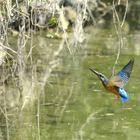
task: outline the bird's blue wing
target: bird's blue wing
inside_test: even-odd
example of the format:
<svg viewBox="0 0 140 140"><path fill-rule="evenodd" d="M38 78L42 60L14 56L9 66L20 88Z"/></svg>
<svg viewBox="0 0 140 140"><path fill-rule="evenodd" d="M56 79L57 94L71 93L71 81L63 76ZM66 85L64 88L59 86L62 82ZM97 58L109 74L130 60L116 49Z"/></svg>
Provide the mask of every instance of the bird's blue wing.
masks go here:
<svg viewBox="0 0 140 140"><path fill-rule="evenodd" d="M129 80L132 69L133 68L134 60L130 60L128 63L128 64L125 65L117 75L110 78L110 84L111 82L114 86L121 87L122 88L128 81Z"/></svg>
<svg viewBox="0 0 140 140"><path fill-rule="evenodd" d="M134 62L134 60L131 60L127 63L129 64L127 64L122 68L120 72L119 71L117 75L122 81L122 86L124 86L128 81L130 77L132 70Z"/></svg>

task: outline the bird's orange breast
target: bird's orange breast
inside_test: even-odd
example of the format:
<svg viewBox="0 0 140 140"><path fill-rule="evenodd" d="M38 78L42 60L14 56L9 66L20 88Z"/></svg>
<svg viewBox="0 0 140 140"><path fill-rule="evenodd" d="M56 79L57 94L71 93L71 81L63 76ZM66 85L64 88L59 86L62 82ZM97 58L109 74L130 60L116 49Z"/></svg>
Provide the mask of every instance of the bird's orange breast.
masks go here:
<svg viewBox="0 0 140 140"><path fill-rule="evenodd" d="M115 86L108 84L108 85L104 87L110 92L117 96L118 99L120 97L117 89Z"/></svg>

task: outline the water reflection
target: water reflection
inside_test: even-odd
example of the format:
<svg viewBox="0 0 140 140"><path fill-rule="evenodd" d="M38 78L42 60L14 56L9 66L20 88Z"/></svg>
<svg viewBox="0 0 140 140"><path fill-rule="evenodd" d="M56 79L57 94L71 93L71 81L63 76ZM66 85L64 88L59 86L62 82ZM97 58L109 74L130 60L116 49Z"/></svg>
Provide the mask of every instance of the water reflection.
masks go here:
<svg viewBox="0 0 140 140"><path fill-rule="evenodd" d="M124 104L115 100L114 96L112 96L104 90L96 77L91 74L88 68L92 66L98 70L104 73L108 76L111 76L112 67L116 58L116 54L118 47L118 40L113 36L109 39L105 30L102 37L99 32L94 39L92 36L89 40L88 44L85 48L80 50L74 58L75 61L71 61L71 56L63 57L66 59L62 61L61 67L57 67L63 71L67 71L68 74L62 76L59 71L56 75L56 77L50 77L51 81L55 81L55 86L46 88L46 98L45 102L53 101L60 105L56 106L58 107L46 108L44 105L44 110L46 110L46 114L51 112L52 114L57 115L56 121L55 125L50 123L49 128L48 126L49 139L65 139L82 140L86 139L113 140L118 139L122 140L127 139L134 139L132 138L138 139L140 138L139 131L140 124L139 113L139 100L138 90L139 89L135 88L136 82L139 82L137 75L139 67L138 61L139 57L137 55L135 47L140 42L137 40L133 46L131 44L133 39L134 41L136 36L129 36L124 38L124 46L121 50L120 58L116 67L116 72L118 72L123 65L133 56L135 59L134 72L133 70L132 76L126 88L129 93L130 97L130 101L128 103ZM43 116L42 114L42 119L46 119ZM139 36L140 34L135 35ZM75 83L74 85L71 83Z"/></svg>
<svg viewBox="0 0 140 140"><path fill-rule="evenodd" d="M84 46L77 46L71 55L70 54L67 47L59 40L51 40L41 36L37 35L31 40L29 41L28 45L34 48L27 47L28 63L27 68L23 73L23 90L25 97L20 96L21 92L16 87L12 90L6 87L7 91L6 96L10 96L6 102L11 107L16 104L17 106L16 110L13 110L8 114L11 121L11 127L4 126L5 130L4 131L1 125L2 135L7 136L6 131L6 127L9 127L9 137L15 139L31 139L36 138L40 139L61 140L84 140L88 139L103 140L109 140L140 139L140 117L139 119L140 111L140 98L138 84L140 83L139 76L140 67L139 66L139 43L140 33L136 33L128 35L123 38L124 42L118 62L116 66L115 72L118 72L128 61L131 57L135 57L135 63L131 78L126 87L130 97L129 103L124 104L115 99L113 95L105 91L97 77L92 74L89 70L90 66L103 73L108 77L112 75L112 68L116 59L119 44L116 36L111 31L96 29L90 27L86 32L88 38ZM31 98L27 98L29 104L32 104L33 98L36 98L36 102L32 109L28 106L24 111L24 103L19 104L17 103L20 98L26 98L29 94ZM30 51L32 57L28 56ZM17 92L18 96L14 97ZM22 105L23 110L20 109Z"/></svg>

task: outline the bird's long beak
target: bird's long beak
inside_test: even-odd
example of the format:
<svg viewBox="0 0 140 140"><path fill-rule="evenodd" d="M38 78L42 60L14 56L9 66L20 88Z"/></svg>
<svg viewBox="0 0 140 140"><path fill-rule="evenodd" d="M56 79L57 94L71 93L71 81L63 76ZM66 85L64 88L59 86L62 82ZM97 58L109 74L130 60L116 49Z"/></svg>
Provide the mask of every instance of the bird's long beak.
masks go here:
<svg viewBox="0 0 140 140"><path fill-rule="evenodd" d="M99 72L96 71L96 70L89 68L92 72L98 76L99 76Z"/></svg>

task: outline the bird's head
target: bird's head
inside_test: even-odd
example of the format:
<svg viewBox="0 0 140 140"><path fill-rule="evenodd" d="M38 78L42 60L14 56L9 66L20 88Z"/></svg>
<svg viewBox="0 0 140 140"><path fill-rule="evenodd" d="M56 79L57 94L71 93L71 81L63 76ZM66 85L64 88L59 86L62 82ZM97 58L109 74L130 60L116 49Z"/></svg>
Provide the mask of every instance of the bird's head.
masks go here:
<svg viewBox="0 0 140 140"><path fill-rule="evenodd" d="M89 68L94 74L98 76L98 77L101 81L103 85L106 85L108 82L108 78L105 77L107 76L105 76L101 73L100 73L93 69Z"/></svg>

